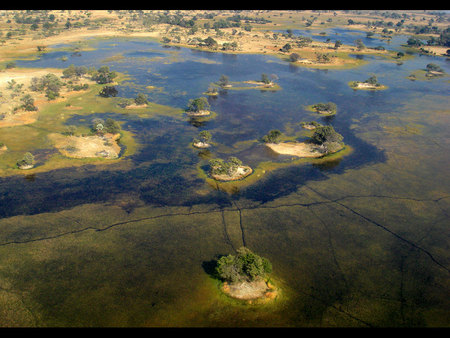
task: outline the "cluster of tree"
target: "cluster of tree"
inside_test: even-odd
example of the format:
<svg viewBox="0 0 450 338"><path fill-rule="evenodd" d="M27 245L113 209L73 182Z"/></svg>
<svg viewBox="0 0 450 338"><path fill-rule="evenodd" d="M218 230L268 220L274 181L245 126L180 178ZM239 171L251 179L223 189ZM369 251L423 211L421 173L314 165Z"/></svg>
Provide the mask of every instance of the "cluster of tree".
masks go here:
<svg viewBox="0 0 450 338"><path fill-rule="evenodd" d="M212 138L212 136L210 132L206 130L202 130L198 135L198 138L194 138L193 141L194 144L202 143L204 144L208 144L208 143Z"/></svg>
<svg viewBox="0 0 450 338"><path fill-rule="evenodd" d="M30 167L34 165L35 164L35 160L33 155L29 152L28 152L24 154L23 158L17 161L17 163L16 163L19 168Z"/></svg>
<svg viewBox="0 0 450 338"><path fill-rule="evenodd" d="M314 143L318 144L323 148L324 152L334 151L340 148L342 144L343 136L335 131L333 127L329 125L325 126L319 126L315 128L314 133L311 138Z"/></svg>
<svg viewBox="0 0 450 338"><path fill-rule="evenodd" d="M104 84L113 82L113 81L117 76L116 72L114 71L110 71L110 70L108 66L102 66L97 70L92 71L91 75L91 79L99 84Z"/></svg>
<svg viewBox="0 0 450 338"><path fill-rule="evenodd" d="M78 78L88 73L89 69L85 66L76 66L72 64L70 66L63 70L63 77L66 78Z"/></svg>
<svg viewBox="0 0 450 338"><path fill-rule="evenodd" d="M121 129L119 123L114 120L110 118L107 118L106 121L100 118L96 118L92 120L91 130L95 133L101 135L108 133L115 134L119 133Z"/></svg>
<svg viewBox="0 0 450 338"><path fill-rule="evenodd" d="M374 86L380 86L380 84L379 84L376 76L374 75L373 75L368 78L368 79L363 82L366 83L367 83Z"/></svg>
<svg viewBox="0 0 450 338"><path fill-rule="evenodd" d="M279 141L279 139L282 134L279 130L273 129L275 130L270 130L268 134L262 137L262 141L266 143L278 143Z"/></svg>
<svg viewBox="0 0 450 338"><path fill-rule="evenodd" d="M318 112L331 112L329 113L335 112L337 111L337 107L335 103L331 102L327 102L329 103L319 103L312 105L312 108Z"/></svg>
<svg viewBox="0 0 450 338"><path fill-rule="evenodd" d="M316 62L319 63L329 63L331 60L331 58L329 54L327 53L315 53L316 57Z"/></svg>
<svg viewBox="0 0 450 338"><path fill-rule="evenodd" d="M220 257L217 262L216 271L219 278L232 283L245 282L250 282L259 279L265 279L272 271L272 266L269 260L254 253L249 249L245 247L242 247L237 250L237 255L229 255Z"/></svg>
<svg viewBox="0 0 450 338"><path fill-rule="evenodd" d="M64 84L59 77L51 73L49 73L39 78L34 76L31 80L30 89L34 91L40 92L45 91L48 100L52 100L59 96L61 88Z"/></svg>
<svg viewBox="0 0 450 338"><path fill-rule="evenodd" d="M210 107L210 105L207 99L208 98L202 97L198 98L189 100L188 104L187 111L192 112L198 112L204 110L208 110Z"/></svg>
<svg viewBox="0 0 450 338"><path fill-rule="evenodd" d="M223 74L222 74L217 83L219 86L224 87L228 85L229 85L229 77Z"/></svg>
<svg viewBox="0 0 450 338"><path fill-rule="evenodd" d="M436 77L443 76L444 74L444 70L439 66L433 63L430 63L426 65L426 72L427 70L426 76L430 78L432 77Z"/></svg>
<svg viewBox="0 0 450 338"><path fill-rule="evenodd" d="M230 156L227 162L222 159L212 159L209 161L210 171L212 175L222 175L233 176L236 172L238 168L242 165L242 161L237 158L233 156Z"/></svg>

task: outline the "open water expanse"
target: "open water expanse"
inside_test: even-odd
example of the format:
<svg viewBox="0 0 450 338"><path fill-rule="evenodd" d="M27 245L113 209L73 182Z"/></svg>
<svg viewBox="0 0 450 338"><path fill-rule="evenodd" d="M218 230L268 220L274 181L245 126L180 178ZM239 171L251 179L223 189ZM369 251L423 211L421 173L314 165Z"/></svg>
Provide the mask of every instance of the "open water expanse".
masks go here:
<svg viewBox="0 0 450 338"><path fill-rule="evenodd" d="M365 56L368 64L348 70L320 70L296 67L274 56L212 53L165 46L142 39L107 39L90 42L93 49L76 54L63 50L42 54L39 59L16 61L17 66L65 68L70 64L97 68L107 64L111 70L127 74L129 78L117 86L118 96L132 98L142 91L154 103L183 109L224 74L233 82L261 79L261 73L269 74L282 88L276 92L254 89L228 90L208 99L216 117L201 123L190 121L183 115L169 115L150 107L146 115L120 114L114 111L90 114L74 111L65 124L78 125L97 117L110 117L122 122L122 129L132 131L140 147L136 153L120 162L102 166L89 165L40 173L31 177L15 176L0 179L0 308L0 326L171 326L371 327L450 326L450 272L449 239L450 188L449 77L411 81L407 76L433 62L450 74L446 58L416 55L400 64L386 58ZM218 291L219 284L210 274L211 263L221 255L230 254L243 245L272 262L274 283L282 290L273 302L253 305L232 300ZM303 135L300 123L313 120L333 126L353 151L337 160L325 162L292 162L292 158L271 153L258 140L273 128L289 135ZM201 173L207 158L235 156L254 168L269 163L281 164L250 184L238 185L234 193L221 191L206 183ZM207 153L200 153L188 145L201 129L212 133L215 146ZM387 91L355 91L348 86L348 81L363 81L375 74ZM335 102L339 112L332 118L322 118L305 107L318 102ZM360 37L352 31L339 30L342 42ZM375 44L401 51L402 40Z"/></svg>

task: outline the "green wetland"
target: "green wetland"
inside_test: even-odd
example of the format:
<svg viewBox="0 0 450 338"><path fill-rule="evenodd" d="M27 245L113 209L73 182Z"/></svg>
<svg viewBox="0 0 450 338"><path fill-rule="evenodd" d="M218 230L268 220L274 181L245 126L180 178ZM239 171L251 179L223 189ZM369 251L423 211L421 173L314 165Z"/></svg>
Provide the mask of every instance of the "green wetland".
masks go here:
<svg viewBox="0 0 450 338"><path fill-rule="evenodd" d="M446 58L416 55L400 64L386 58L365 56L367 64L346 70L320 70L298 67L273 56L213 53L165 46L143 39L107 39L91 41L92 49L73 55L60 46L34 60L16 60L16 66L65 68L71 64L97 68L106 65L127 77L116 86L119 97L133 98L142 91L153 104L136 112L113 109L72 110L63 123L80 127L97 117L113 118L132 134L137 145L131 154L111 163L77 165L48 171L0 177L0 326L192 327L449 327L450 262L449 249L450 189L449 80L448 76L412 81L407 76L433 62L450 74ZM272 261L272 279L281 292L269 303L250 303L231 299L220 291L220 283L211 274L211 266L218 257L232 253L242 245ZM306 140L311 134L300 125L313 120L331 126L345 138L346 152L320 159L299 159L269 151L259 140L270 130L278 129L291 140ZM262 73L270 74L279 87L276 91L252 89L221 90L217 96L208 98L214 118L190 120L183 112L189 100L198 97L224 73L233 83L260 79ZM215 185L207 175L208 159L235 156L254 169L254 173L241 181ZM353 90L347 84L351 81L364 81L372 75L389 88L381 91ZM338 114L324 118L306 107L321 102L335 102ZM189 145L202 129L211 132L213 147L201 151ZM36 145L37 166L58 150ZM32 124L20 128L25 133L35 129Z"/></svg>

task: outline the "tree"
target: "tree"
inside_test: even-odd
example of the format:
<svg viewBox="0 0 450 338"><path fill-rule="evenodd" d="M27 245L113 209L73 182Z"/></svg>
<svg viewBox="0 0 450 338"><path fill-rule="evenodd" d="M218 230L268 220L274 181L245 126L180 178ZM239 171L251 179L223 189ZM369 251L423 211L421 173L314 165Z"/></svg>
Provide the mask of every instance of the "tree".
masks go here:
<svg viewBox="0 0 450 338"><path fill-rule="evenodd" d="M442 68L439 66L433 63L430 63L426 65L427 72L428 71L430 71L443 72Z"/></svg>
<svg viewBox="0 0 450 338"><path fill-rule="evenodd" d="M27 111L36 111L37 109L37 108L34 104L34 100L32 96L30 94L26 94L21 98L22 104L22 108L23 108Z"/></svg>
<svg viewBox="0 0 450 338"><path fill-rule="evenodd" d="M342 42L340 40L336 40L335 43L334 48L337 49L342 46Z"/></svg>
<svg viewBox="0 0 450 338"><path fill-rule="evenodd" d="M355 39L355 43L358 50L361 50L365 48L365 46L361 39L357 39L356 41Z"/></svg>
<svg viewBox="0 0 450 338"><path fill-rule="evenodd" d="M104 84L113 82L113 79L117 76L116 72L112 71L110 71L108 66L101 66L98 70L92 74L92 80L93 80L100 84Z"/></svg>
<svg viewBox="0 0 450 338"><path fill-rule="evenodd" d="M233 176L236 172L239 167L242 166L242 161L235 157L231 156L228 160L229 161L225 161L221 159L213 159L209 161L210 169L211 174L216 175L224 175Z"/></svg>
<svg viewBox="0 0 450 338"><path fill-rule="evenodd" d="M207 110L210 108L210 104L209 103L205 97L199 97L201 98L191 99L189 101L187 110L191 112L198 112L202 110Z"/></svg>
<svg viewBox="0 0 450 338"><path fill-rule="evenodd" d="M262 138L262 141L266 143L278 143L279 141L279 137L283 134L278 130L270 130L269 133Z"/></svg>
<svg viewBox="0 0 450 338"><path fill-rule="evenodd" d="M281 49L282 52L289 52L292 48L292 46L288 43L286 43Z"/></svg>
<svg viewBox="0 0 450 338"><path fill-rule="evenodd" d="M141 93L138 93L138 94L134 100L137 105L145 105L149 103L149 102L145 94Z"/></svg>
<svg viewBox="0 0 450 338"><path fill-rule="evenodd" d="M35 162L34 157L30 152L26 152L28 153L25 153L23 158L17 162L17 164L19 168L29 166L33 166Z"/></svg>
<svg viewBox="0 0 450 338"><path fill-rule="evenodd" d="M229 80L228 76L225 75L221 75L220 79L218 81L218 85L222 87L223 87L229 84Z"/></svg>
<svg viewBox="0 0 450 338"><path fill-rule="evenodd" d="M249 249L245 247L242 247L237 250L237 256L231 255L221 257L217 262L216 271L219 277L224 280L234 283L239 282L250 282L258 279L265 278L268 274L272 272L272 265L266 258L258 256Z"/></svg>
<svg viewBox="0 0 450 338"><path fill-rule="evenodd" d="M113 97L117 96L118 92L115 86L105 86L100 90L99 95L102 97Z"/></svg>
<svg viewBox="0 0 450 338"><path fill-rule="evenodd" d="M289 58L291 62L295 62L299 60L300 59L300 55L296 53L291 53L289 57Z"/></svg>
<svg viewBox="0 0 450 338"><path fill-rule="evenodd" d="M313 105L312 108L316 110L317 112L324 111L332 112L336 112L337 108L336 104L332 102L327 102L329 103L318 103Z"/></svg>
<svg viewBox="0 0 450 338"><path fill-rule="evenodd" d="M264 84L268 84L272 81L268 78L270 77L266 74L264 72L261 76L261 82L266 83Z"/></svg>
<svg viewBox="0 0 450 338"><path fill-rule="evenodd" d="M340 142L343 140L343 136L335 131L333 127L331 126L319 126L321 127L316 127L315 131L312 137L311 137L313 141L319 144L322 144L326 142Z"/></svg>
<svg viewBox="0 0 450 338"><path fill-rule="evenodd" d="M203 40L203 44L208 47L213 49L217 49L218 48L218 44L216 40L215 40L211 37L209 37Z"/></svg>
<svg viewBox="0 0 450 338"><path fill-rule="evenodd" d="M206 130L202 131L199 134L200 141L204 143L208 143L211 140L212 136L210 132Z"/></svg>
<svg viewBox="0 0 450 338"><path fill-rule="evenodd" d="M373 75L366 80L363 82L373 85L379 85L378 82L377 77L374 75Z"/></svg>
<svg viewBox="0 0 450 338"><path fill-rule="evenodd" d="M104 124L104 129L107 133L116 134L120 132L120 126L117 122L110 118L107 118Z"/></svg>

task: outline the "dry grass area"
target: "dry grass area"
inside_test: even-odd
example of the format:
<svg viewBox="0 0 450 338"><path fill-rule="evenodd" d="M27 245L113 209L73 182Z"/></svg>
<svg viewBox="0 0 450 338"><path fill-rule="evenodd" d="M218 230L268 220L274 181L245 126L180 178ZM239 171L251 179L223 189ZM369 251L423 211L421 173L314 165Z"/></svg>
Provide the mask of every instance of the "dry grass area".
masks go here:
<svg viewBox="0 0 450 338"><path fill-rule="evenodd" d="M74 158L86 158L101 157L111 159L118 158L120 151L120 146L116 143L121 134L106 134L102 136L97 135L89 136L64 136L60 134L53 133L48 135L49 139L53 142L55 146L64 156Z"/></svg>

